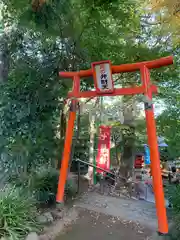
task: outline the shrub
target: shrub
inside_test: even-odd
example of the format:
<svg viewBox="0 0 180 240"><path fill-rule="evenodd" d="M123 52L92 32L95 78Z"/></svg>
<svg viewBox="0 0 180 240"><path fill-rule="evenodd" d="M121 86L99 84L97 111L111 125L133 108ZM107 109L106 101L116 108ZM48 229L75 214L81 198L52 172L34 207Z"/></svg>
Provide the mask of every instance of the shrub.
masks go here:
<svg viewBox="0 0 180 240"><path fill-rule="evenodd" d="M19 188L23 187L27 187L28 185L28 183L29 179L27 173L24 177L24 174L23 176L17 173L12 173L14 174L10 174L7 179L7 182L14 186L18 188L21 187Z"/></svg>
<svg viewBox="0 0 180 240"><path fill-rule="evenodd" d="M37 211L35 205L35 201L30 197L26 195L21 193L21 191L20 191L15 188L12 188L6 187L1 191L0 198L0 238L3 237L7 237L10 239L15 240L19 240L24 238L29 232L33 231L37 231L39 228L36 218L37 214Z"/></svg>
<svg viewBox="0 0 180 240"><path fill-rule="evenodd" d="M59 173L59 171L53 168L40 168L30 176L29 184L29 188L30 192L32 192L36 199L40 204L51 204L55 203L56 196L58 183ZM74 182L70 179L66 181L65 193L67 197L71 197L75 195L76 191L76 187Z"/></svg>
<svg viewBox="0 0 180 240"><path fill-rule="evenodd" d="M169 189L168 193L170 201L173 207L172 213L173 217L173 225L171 230L170 231L171 238L172 240L176 240L180 239L180 186L170 185L168 191Z"/></svg>
<svg viewBox="0 0 180 240"><path fill-rule="evenodd" d="M67 179L65 189L65 195L68 197L74 197L76 195L77 191L77 187L75 183L72 179Z"/></svg>
<svg viewBox="0 0 180 240"><path fill-rule="evenodd" d="M55 202L56 193L57 189L58 179L58 172L56 169L50 168L43 168L39 169L35 172L31 174L29 181L29 185L28 187L30 191L31 192L32 192L36 199L40 204L43 204Z"/></svg>

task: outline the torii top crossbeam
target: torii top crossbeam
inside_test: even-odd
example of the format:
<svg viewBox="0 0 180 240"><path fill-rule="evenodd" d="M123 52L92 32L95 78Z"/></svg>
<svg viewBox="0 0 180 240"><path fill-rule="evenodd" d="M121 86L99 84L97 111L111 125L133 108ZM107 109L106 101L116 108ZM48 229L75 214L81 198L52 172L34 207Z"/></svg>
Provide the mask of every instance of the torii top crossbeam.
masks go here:
<svg viewBox="0 0 180 240"><path fill-rule="evenodd" d="M68 97L71 98L71 97L76 98L87 98L99 96L107 96L128 95L143 94L147 91L144 89L148 87L146 86L145 88L145 84L143 79L144 77L143 69L145 68L148 70L156 68L158 68L169 65L173 63L173 58L174 57L170 56L169 57L165 57L157 60L147 61L137 63L129 64L115 65L111 65L110 61L104 61L92 63L92 68L87 70L82 70L75 72L61 72L60 71L59 76L63 78L71 78L73 81L73 87L72 91L68 93ZM101 64L109 64L110 68L110 75L120 73L129 72L140 71L142 80L142 86L133 87L121 88L115 88L112 86L113 89L109 91L97 91L98 90L97 85L97 79L95 70L95 66L99 65ZM96 88L96 91L88 91L81 92L80 89L80 82L81 78L91 77L92 76L93 76ZM150 86L152 94L153 93L157 93L157 88L154 84Z"/></svg>

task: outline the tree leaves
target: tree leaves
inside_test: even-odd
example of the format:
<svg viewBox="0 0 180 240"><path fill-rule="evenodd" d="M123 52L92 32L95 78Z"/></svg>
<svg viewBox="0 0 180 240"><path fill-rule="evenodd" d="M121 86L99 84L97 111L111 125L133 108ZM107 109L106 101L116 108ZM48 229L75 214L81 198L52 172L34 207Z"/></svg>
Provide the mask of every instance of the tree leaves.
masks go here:
<svg viewBox="0 0 180 240"><path fill-rule="evenodd" d="M170 110L165 110L158 118L158 130L165 138L168 145L168 152L171 158L173 159L180 156L179 141L180 143L180 121L179 114L175 109L171 108L168 109Z"/></svg>
<svg viewBox="0 0 180 240"><path fill-rule="evenodd" d="M179 36L180 28L180 5L179 0L168 0L160 1L150 0L145 3L150 7L150 11L152 15L153 13L154 19L153 24L156 25L160 25L163 30L164 33L162 33L168 35L170 34L172 36L171 39L175 45L178 44L179 44L179 40L180 34Z"/></svg>
<svg viewBox="0 0 180 240"><path fill-rule="evenodd" d="M19 156L21 153L26 160L29 167L44 162L57 158L59 150L58 146L60 140L56 138L59 124L59 113L63 107L63 99L66 98L70 86L58 77L58 71L63 71L76 70L90 68L90 63L94 61L106 59L111 59L113 64L118 64L152 59L166 55L173 50L178 57L178 50L168 45L164 38L159 38L161 31L158 26L150 26L143 20L147 17L143 9L134 1L129 0L99 1L90 2L86 0L52 1L46 1L36 9L32 9L32 1L19 1L9 0L4 2L3 16L9 16L8 21L8 26L15 26L14 31L13 38L8 38L8 55L10 62L8 81L7 85L2 85L0 98L1 102L0 120L1 118L0 130L4 139L1 143L1 147L9 151L11 155L16 156L14 146L19 146ZM164 98L168 101L173 99L175 91L172 93L172 87L178 86L176 79L179 71L175 70L171 70L151 72L153 79L160 79L162 82L158 85L164 90L160 97ZM121 85L135 83L139 84L137 80L140 75L130 75L126 74L118 80ZM83 137L87 137L88 115L82 117L82 129ZM89 81L84 81L82 88L87 90L93 88L93 82L91 78ZM134 135L134 128L123 132L128 137ZM79 141L77 145L81 150L87 148L88 141L82 146L82 142ZM24 149L27 149L27 155L24 154ZM5 24L6 18L2 18ZM149 15L148 21L152 18Z"/></svg>

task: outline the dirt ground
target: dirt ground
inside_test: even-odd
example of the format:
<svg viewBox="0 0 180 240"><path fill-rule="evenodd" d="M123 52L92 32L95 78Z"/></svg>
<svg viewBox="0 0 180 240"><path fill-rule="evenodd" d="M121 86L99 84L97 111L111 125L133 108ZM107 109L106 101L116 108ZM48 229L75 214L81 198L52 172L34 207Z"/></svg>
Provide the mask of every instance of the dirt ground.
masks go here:
<svg viewBox="0 0 180 240"><path fill-rule="evenodd" d="M130 221L138 223L143 226L153 230L153 231L157 231L157 221L155 205L154 203L150 203L145 201L138 201L130 199L124 198L119 198L108 196L101 195L93 192L89 192L85 194L75 203L76 207L78 207L92 211L93 211L107 215L113 216L122 219L120 220Z"/></svg>
<svg viewBox="0 0 180 240"><path fill-rule="evenodd" d="M154 239L154 234L157 230L157 222L155 206L153 203L148 203L144 201L137 201L130 199L125 199L108 196L101 195L93 192L90 192L85 194L79 199L75 202L73 207L78 213L78 217L73 224L68 225L63 232L59 236L56 240L72 240L70 239L89 240L95 239L102 240L100 239L107 240L147 240Z"/></svg>
<svg viewBox="0 0 180 240"><path fill-rule="evenodd" d="M83 240L90 240L94 239L103 240L125 240L123 239L130 240L148 240L152 234L152 230L142 227L138 224L134 223L130 221L121 220L117 217L115 217L80 208L78 208L79 216L75 223L67 227L64 232L60 234L60 236L55 240L70 240L74 239Z"/></svg>

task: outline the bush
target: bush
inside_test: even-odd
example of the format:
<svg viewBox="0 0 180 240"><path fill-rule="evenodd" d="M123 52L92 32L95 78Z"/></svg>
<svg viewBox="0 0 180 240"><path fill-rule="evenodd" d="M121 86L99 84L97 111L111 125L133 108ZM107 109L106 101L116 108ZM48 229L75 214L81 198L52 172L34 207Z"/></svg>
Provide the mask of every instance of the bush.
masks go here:
<svg viewBox="0 0 180 240"><path fill-rule="evenodd" d="M46 204L55 202L56 195L58 182L58 171L55 169L51 168L45 169L46 168L43 168L39 169L35 172L31 174L29 181L29 185L28 187L30 192L32 192L36 199L40 204Z"/></svg>
<svg viewBox="0 0 180 240"><path fill-rule="evenodd" d="M40 204L51 204L55 203L57 190L58 185L59 171L53 168L42 168L40 169L39 169L30 176L29 185L28 189L29 187L30 192L32 192L36 199ZM75 195L76 191L76 187L74 182L71 179L66 181L65 193L67 197L71 197Z"/></svg>
<svg viewBox="0 0 180 240"><path fill-rule="evenodd" d="M37 231L39 228L36 218L37 214L37 211L35 205L35 201L30 197L26 195L21 193L20 191L15 188L9 189L11 188L6 187L1 191L0 198L0 238L3 237L9 237L9 239L15 240L19 240L24 238L29 232L33 231Z"/></svg>
<svg viewBox="0 0 180 240"><path fill-rule="evenodd" d="M172 212L173 216L173 225L171 230L170 231L171 238L172 240L176 240L180 239L180 186L170 185L168 191L169 189L168 193L170 201L171 205L172 203L173 208Z"/></svg>
<svg viewBox="0 0 180 240"><path fill-rule="evenodd" d="M9 174L9 176L7 178L7 182L14 186L18 188L22 188L23 187L27 188L29 180L29 178L27 174L25 176L21 176L21 175L17 173L12 173L14 174Z"/></svg>
<svg viewBox="0 0 180 240"><path fill-rule="evenodd" d="M76 195L77 191L77 187L75 183L72 179L67 179L65 189L65 195L68 197L74 197Z"/></svg>

